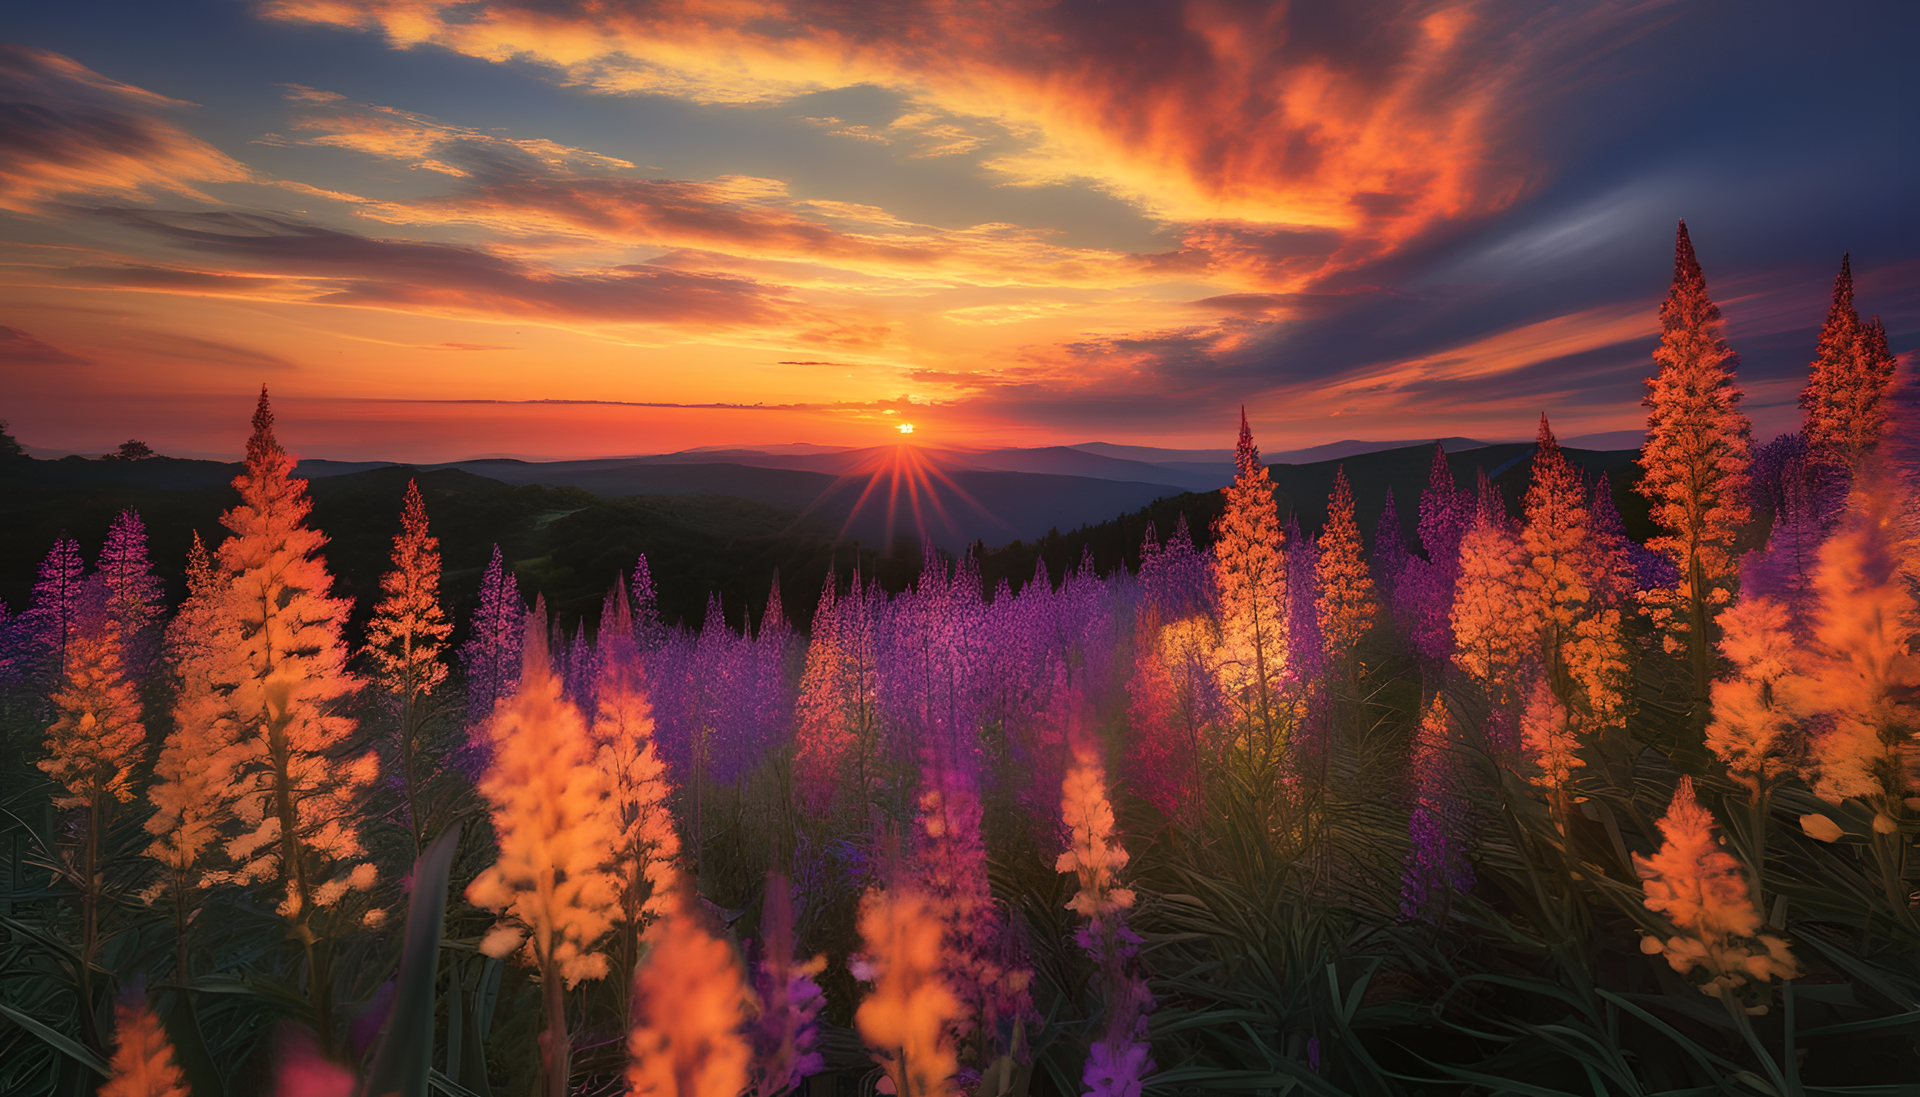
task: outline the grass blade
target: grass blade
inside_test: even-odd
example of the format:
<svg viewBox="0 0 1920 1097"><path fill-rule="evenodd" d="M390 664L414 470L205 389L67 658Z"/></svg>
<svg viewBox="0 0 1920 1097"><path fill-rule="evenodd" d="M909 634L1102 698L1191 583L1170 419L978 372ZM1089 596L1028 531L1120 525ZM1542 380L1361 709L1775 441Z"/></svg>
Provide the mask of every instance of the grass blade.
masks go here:
<svg viewBox="0 0 1920 1097"><path fill-rule="evenodd" d="M415 863L413 892L409 904L402 963L393 1008L364 1092L370 1097L428 1097L435 1024L434 996L437 965L451 865L460 828L456 826L441 835Z"/></svg>

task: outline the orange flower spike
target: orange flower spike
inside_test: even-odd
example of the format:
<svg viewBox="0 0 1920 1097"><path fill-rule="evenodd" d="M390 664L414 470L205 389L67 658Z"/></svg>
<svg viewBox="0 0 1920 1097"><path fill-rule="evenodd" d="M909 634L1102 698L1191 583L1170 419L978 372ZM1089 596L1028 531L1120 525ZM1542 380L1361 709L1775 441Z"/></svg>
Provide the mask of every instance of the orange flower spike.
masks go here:
<svg viewBox="0 0 1920 1097"><path fill-rule="evenodd" d="M1351 487L1342 467L1337 470L1334 490L1330 499L1327 522L1319 540L1317 574L1320 590L1316 608L1328 658L1338 661L1346 660L1360 639L1372 628L1379 608L1370 571L1362 555L1362 545Z"/></svg>
<svg viewBox="0 0 1920 1097"><path fill-rule="evenodd" d="M1070 847L1056 859L1057 872L1077 872L1082 886L1068 906L1095 923L1110 913L1130 908L1135 897L1130 889L1115 887L1118 874L1128 864L1129 856L1123 845L1114 838L1115 820L1107 792L1104 768L1092 750L1076 749L1076 763L1065 776L1062 793L1062 819L1071 831Z"/></svg>
<svg viewBox="0 0 1920 1097"><path fill-rule="evenodd" d="M625 617L602 625L604 642L596 708L590 731L594 746L594 767L608 777L608 808L616 833L610 870L619 887L619 917L637 933L646 914L663 914L670 903L670 883L682 848L668 801L672 791L665 762L659 755L655 739L655 721L630 638L631 620Z"/></svg>
<svg viewBox="0 0 1920 1097"><path fill-rule="evenodd" d="M524 650L526 665L519 691L501 706L486 727L493 744L493 763L479 781L479 791L491 803L499 856L467 889L468 900L505 916L481 946L489 956L504 957L525 940L528 959L540 967L552 963L569 988L586 978L602 978L607 972L607 958L593 949L611 926L616 912L617 884L605 869L619 834L608 805L608 776L595 764L585 719L561 694L561 685L547 661L544 612L529 617Z"/></svg>
<svg viewBox="0 0 1920 1097"><path fill-rule="evenodd" d="M736 1097L747 1089L751 1049L742 1027L753 1005L735 949L707 928L703 911L688 885L677 881L669 884L663 899L668 912L647 930L648 956L634 976L633 1025L628 1042L631 1061L625 1076L633 1097Z"/></svg>
<svg viewBox="0 0 1920 1097"><path fill-rule="evenodd" d="M500 704L483 729L492 742L492 760L477 789L490 804L497 845L497 859L474 879L465 893L470 902L503 915L481 943L483 953L500 959L516 951L540 971L546 1022L541 1038L549 1097L565 1097L571 1044L567 1028L564 990L608 973L608 957L597 949L619 914L619 882L607 871L619 834L609 799L609 776L594 764L593 746L584 716L563 697L547 651L545 609L539 603L526 622L521 683L517 692Z"/></svg>
<svg viewBox="0 0 1920 1097"><path fill-rule="evenodd" d="M1523 580L1524 562L1522 548L1506 528L1482 514L1462 538L1459 551L1460 573L1449 618L1457 645L1452 659L1462 670L1485 683L1507 683L1527 656L1532 634L1529 602Z"/></svg>
<svg viewBox="0 0 1920 1097"><path fill-rule="evenodd" d="M897 1097L948 1097L958 1061L948 1033L960 1012L960 1003L941 977L943 924L929 908L925 898L911 889L898 887L868 892L860 908L859 925L874 988L856 1011L856 1025L875 1060L885 1070Z"/></svg>
<svg viewBox="0 0 1920 1097"><path fill-rule="evenodd" d="M219 580L209 586L207 615L219 642L202 649L208 682L224 699L242 747L227 795L246 830L226 846L240 881L279 879L287 888L281 914L303 920L322 893L337 899L347 879L370 880L356 865L365 855L358 832L366 794L377 772L373 756L341 757L357 728L345 705L361 684L346 670L347 649L341 639L352 601L331 597L333 580L319 551L327 538L305 524L311 508L304 480L294 479L295 460L276 440L273 415L263 386L242 472L233 482L242 500L220 519L232 533L214 553Z"/></svg>
<svg viewBox="0 0 1920 1097"><path fill-rule="evenodd" d="M410 479L402 510L402 533L395 538L391 556L392 568L381 578L382 596L368 625L367 651L373 660L376 680L384 690L397 696L430 694L449 673L442 657L452 626L439 603L441 564L437 538L429 535L426 509L416 483Z"/></svg>
<svg viewBox="0 0 1920 1097"><path fill-rule="evenodd" d="M1213 575L1217 594L1222 643L1218 672L1227 693L1247 720L1271 734L1287 717L1279 693L1288 665L1287 615L1288 609L1287 569L1282 532L1269 471L1261 462L1243 409L1234 483L1223 489L1225 510L1215 526Z"/></svg>
<svg viewBox="0 0 1920 1097"><path fill-rule="evenodd" d="M116 1005L115 1050L109 1065L113 1075L98 1091L99 1097L190 1097L182 1072L174 1058L174 1051L153 1011L142 1002L121 1002Z"/></svg>
<svg viewBox="0 0 1920 1097"><path fill-rule="evenodd" d="M50 699L59 716L47 731L47 757L36 764L66 791L53 797L56 807L99 807L110 801L127 802L133 798L132 773L144 754L146 735L135 690L122 673L121 645L105 617L84 624L68 648L68 673L62 687Z"/></svg>
<svg viewBox="0 0 1920 1097"><path fill-rule="evenodd" d="M1917 775L1910 759L1920 724L1920 707L1911 700L1920 684L1920 659L1912 651L1920 612L1902 568L1900 494L1879 470L1870 468L1852 497L1838 529L1821 548L1813 582L1818 601L1814 614L1815 651L1804 662L1804 704L1810 712L1831 715L1832 727L1814 741L1809 779L1815 792L1832 803L1854 796L1872 801L1884 829L1896 823L1904 798L1915 794Z"/></svg>
<svg viewBox="0 0 1920 1097"><path fill-rule="evenodd" d="M1570 712L1551 691L1543 678L1535 682L1521 720L1522 738L1527 753L1540 771L1531 779L1535 785L1544 789L1563 792L1572 778L1573 771L1586 763L1576 755L1580 743L1571 726Z"/></svg>
<svg viewBox="0 0 1920 1097"><path fill-rule="evenodd" d="M1667 814L1658 822L1665 842L1651 858L1633 855L1636 870L1644 882L1646 908L1666 916L1679 932L1664 942L1652 936L1642 939L1643 952L1664 955L1674 970L1690 977L1706 995L1734 992L1749 1013L1764 1013L1767 1007L1757 991L1771 978L1791 979L1801 972L1782 938L1760 932L1763 922L1751 899L1745 878L1737 861L1720 846L1713 833L1714 817L1697 802L1690 777L1681 777Z"/></svg>
<svg viewBox="0 0 1920 1097"><path fill-rule="evenodd" d="M1706 744L1725 764L1735 780L1757 793L1793 771L1788 750L1804 704L1805 682L1796 671L1804 658L1789 629L1789 613L1785 606L1770 598L1746 596L1719 617L1724 634L1718 647L1734 666L1733 675L1714 681L1711 694L1713 718L1707 729Z"/></svg>

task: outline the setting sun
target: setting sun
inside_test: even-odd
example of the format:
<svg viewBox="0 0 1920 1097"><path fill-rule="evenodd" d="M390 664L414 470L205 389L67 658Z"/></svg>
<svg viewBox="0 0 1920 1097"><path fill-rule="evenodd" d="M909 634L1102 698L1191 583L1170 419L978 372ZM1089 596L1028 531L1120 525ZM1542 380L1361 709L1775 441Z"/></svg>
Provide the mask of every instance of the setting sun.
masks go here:
<svg viewBox="0 0 1920 1097"><path fill-rule="evenodd" d="M897 426L898 431L903 435L912 434L914 431L914 425L910 423L902 423Z"/></svg>

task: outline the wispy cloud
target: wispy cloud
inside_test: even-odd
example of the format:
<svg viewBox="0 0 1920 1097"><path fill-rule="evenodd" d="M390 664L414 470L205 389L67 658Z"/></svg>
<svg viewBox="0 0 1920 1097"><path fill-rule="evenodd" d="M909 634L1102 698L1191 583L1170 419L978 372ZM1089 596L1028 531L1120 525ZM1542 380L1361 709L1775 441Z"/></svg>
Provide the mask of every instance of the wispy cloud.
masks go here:
<svg viewBox="0 0 1920 1097"><path fill-rule="evenodd" d="M171 281L201 288L223 287L235 293L258 292L314 302L447 313L520 315L610 321L720 325L770 322L784 315L774 295L763 286L742 279L627 265L590 273L555 273L471 248L426 242L382 240L267 216L217 212L168 213L119 208L102 213L165 240L179 250L248 270L248 275L139 267L86 269L88 280L143 287Z"/></svg>
<svg viewBox="0 0 1920 1097"><path fill-rule="evenodd" d="M91 360L57 348L20 329L0 325L0 363L10 369L34 370L91 365Z"/></svg>
<svg viewBox="0 0 1920 1097"><path fill-rule="evenodd" d="M0 45L0 209L23 213L41 212L58 199L79 195L110 196L126 200L145 200L160 194L208 200L193 184L245 180L250 174L244 166L170 122L164 114L192 106L103 76L65 56L20 45Z"/></svg>

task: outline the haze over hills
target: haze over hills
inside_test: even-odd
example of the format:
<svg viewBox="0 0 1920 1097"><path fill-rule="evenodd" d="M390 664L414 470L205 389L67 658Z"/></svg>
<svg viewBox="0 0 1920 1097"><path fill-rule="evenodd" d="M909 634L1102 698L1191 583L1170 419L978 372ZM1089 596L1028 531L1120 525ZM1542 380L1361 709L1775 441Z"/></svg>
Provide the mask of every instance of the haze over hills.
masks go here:
<svg viewBox="0 0 1920 1097"><path fill-rule="evenodd" d="M924 535L949 552L976 542L999 545L1099 523L1175 494L1212 491L1232 481L1231 450L1181 450L1093 443L1070 446L969 450L914 444L845 449L792 443L762 448L718 447L636 457L548 462L495 458L417 466L423 470L456 469L508 484L576 488L606 499L642 495L714 494L786 510L870 547ZM1373 455L1425 452L1435 441L1370 442L1351 440L1262 456L1275 469L1315 466L1367 460ZM1500 476L1531 450L1531 443L1495 443L1453 436L1439 441L1453 454L1483 451L1490 475ZM322 477L367 471L387 463L302 461L301 474ZM1593 447L1586 438L1570 438L1568 448L1614 452L1616 447ZM1595 437L1638 444L1637 431Z"/></svg>
<svg viewBox="0 0 1920 1097"><path fill-rule="evenodd" d="M1020 585L1041 556L1056 577L1091 547L1101 567L1135 558L1148 519L1166 535L1182 514L1202 542L1221 502L1215 489L1190 490L1177 482L1180 470L1063 447L969 453L903 447L765 455L707 452L708 460L636 458L571 462L481 460L438 466L303 460L296 474L312 480L316 524L330 538L326 553L347 595L365 612L384 566L405 482L418 478L447 555L449 597L464 606L492 544L499 541L530 595L536 590L567 615L592 615L614 573L647 551L673 619L698 620L710 593L720 591L731 615L761 604L776 570L796 624L804 622L828 568L850 569L857 539L864 568L898 589L915 574L921 529L949 553L984 541L983 574ZM149 525L155 560L174 586L192 530L217 541L220 513L238 500L230 485L238 464L164 457L133 462L71 459L11 465L0 499L0 599L22 606L40 561L58 536L74 536L90 557L121 507L137 507ZM1417 502L1432 460L1430 442L1310 462L1269 464L1283 521L1295 518L1309 535L1319 530L1335 474L1345 468L1369 545L1389 488L1396 494L1404 536L1414 545ZM1482 469L1516 508L1528 483L1531 442L1448 447L1456 481L1467 488ZM1647 536L1646 505L1632 490L1636 451L1568 448L1568 456L1591 476L1606 473L1631 536ZM978 467L986 462L1033 469L1061 468L1160 476L1161 482ZM811 463L813 468L776 467L764 461Z"/></svg>
<svg viewBox="0 0 1920 1097"><path fill-rule="evenodd" d="M915 449L954 467L1085 475L1095 478L1184 484L1221 475L1231 479L1233 449L1179 449L1099 442L1037 447L959 447L909 443ZM694 447L665 453L616 453L594 458L555 458L536 454L489 452L463 457L455 461L426 463L379 460L339 461L315 457L317 468L373 468L410 462L424 467L453 467L477 461L516 461L541 464L629 461L657 463L727 463L838 472L877 451L892 451L895 446L857 447L792 442L774 444L740 443ZM1451 453L1505 443L1455 436L1436 439L1344 440L1296 449L1262 449L1263 460L1270 464L1302 464L1442 442ZM1563 446L1596 450L1638 448L1645 431L1634 429L1564 437ZM39 460L56 460L69 456L96 457L107 451L83 451L22 444L25 453ZM169 452L169 457L226 462L239 455ZM1116 464L1085 461L1065 451L1109 459ZM1505 442L1530 442L1530 437Z"/></svg>
<svg viewBox="0 0 1920 1097"><path fill-rule="evenodd" d="M1167 495L1217 486L1172 482L1170 476L1157 483L1043 473L961 467L929 455L872 450L834 456L828 468L793 467L734 458L727 461L654 460L535 463L503 461L464 462L448 466L510 484L576 487L604 498L699 493L731 496L792 511L866 545L890 545L897 537L917 537L922 530L939 546L953 552L976 541L997 544L1042 536L1051 528L1067 529L1104 520ZM763 459L828 463L825 458Z"/></svg>

